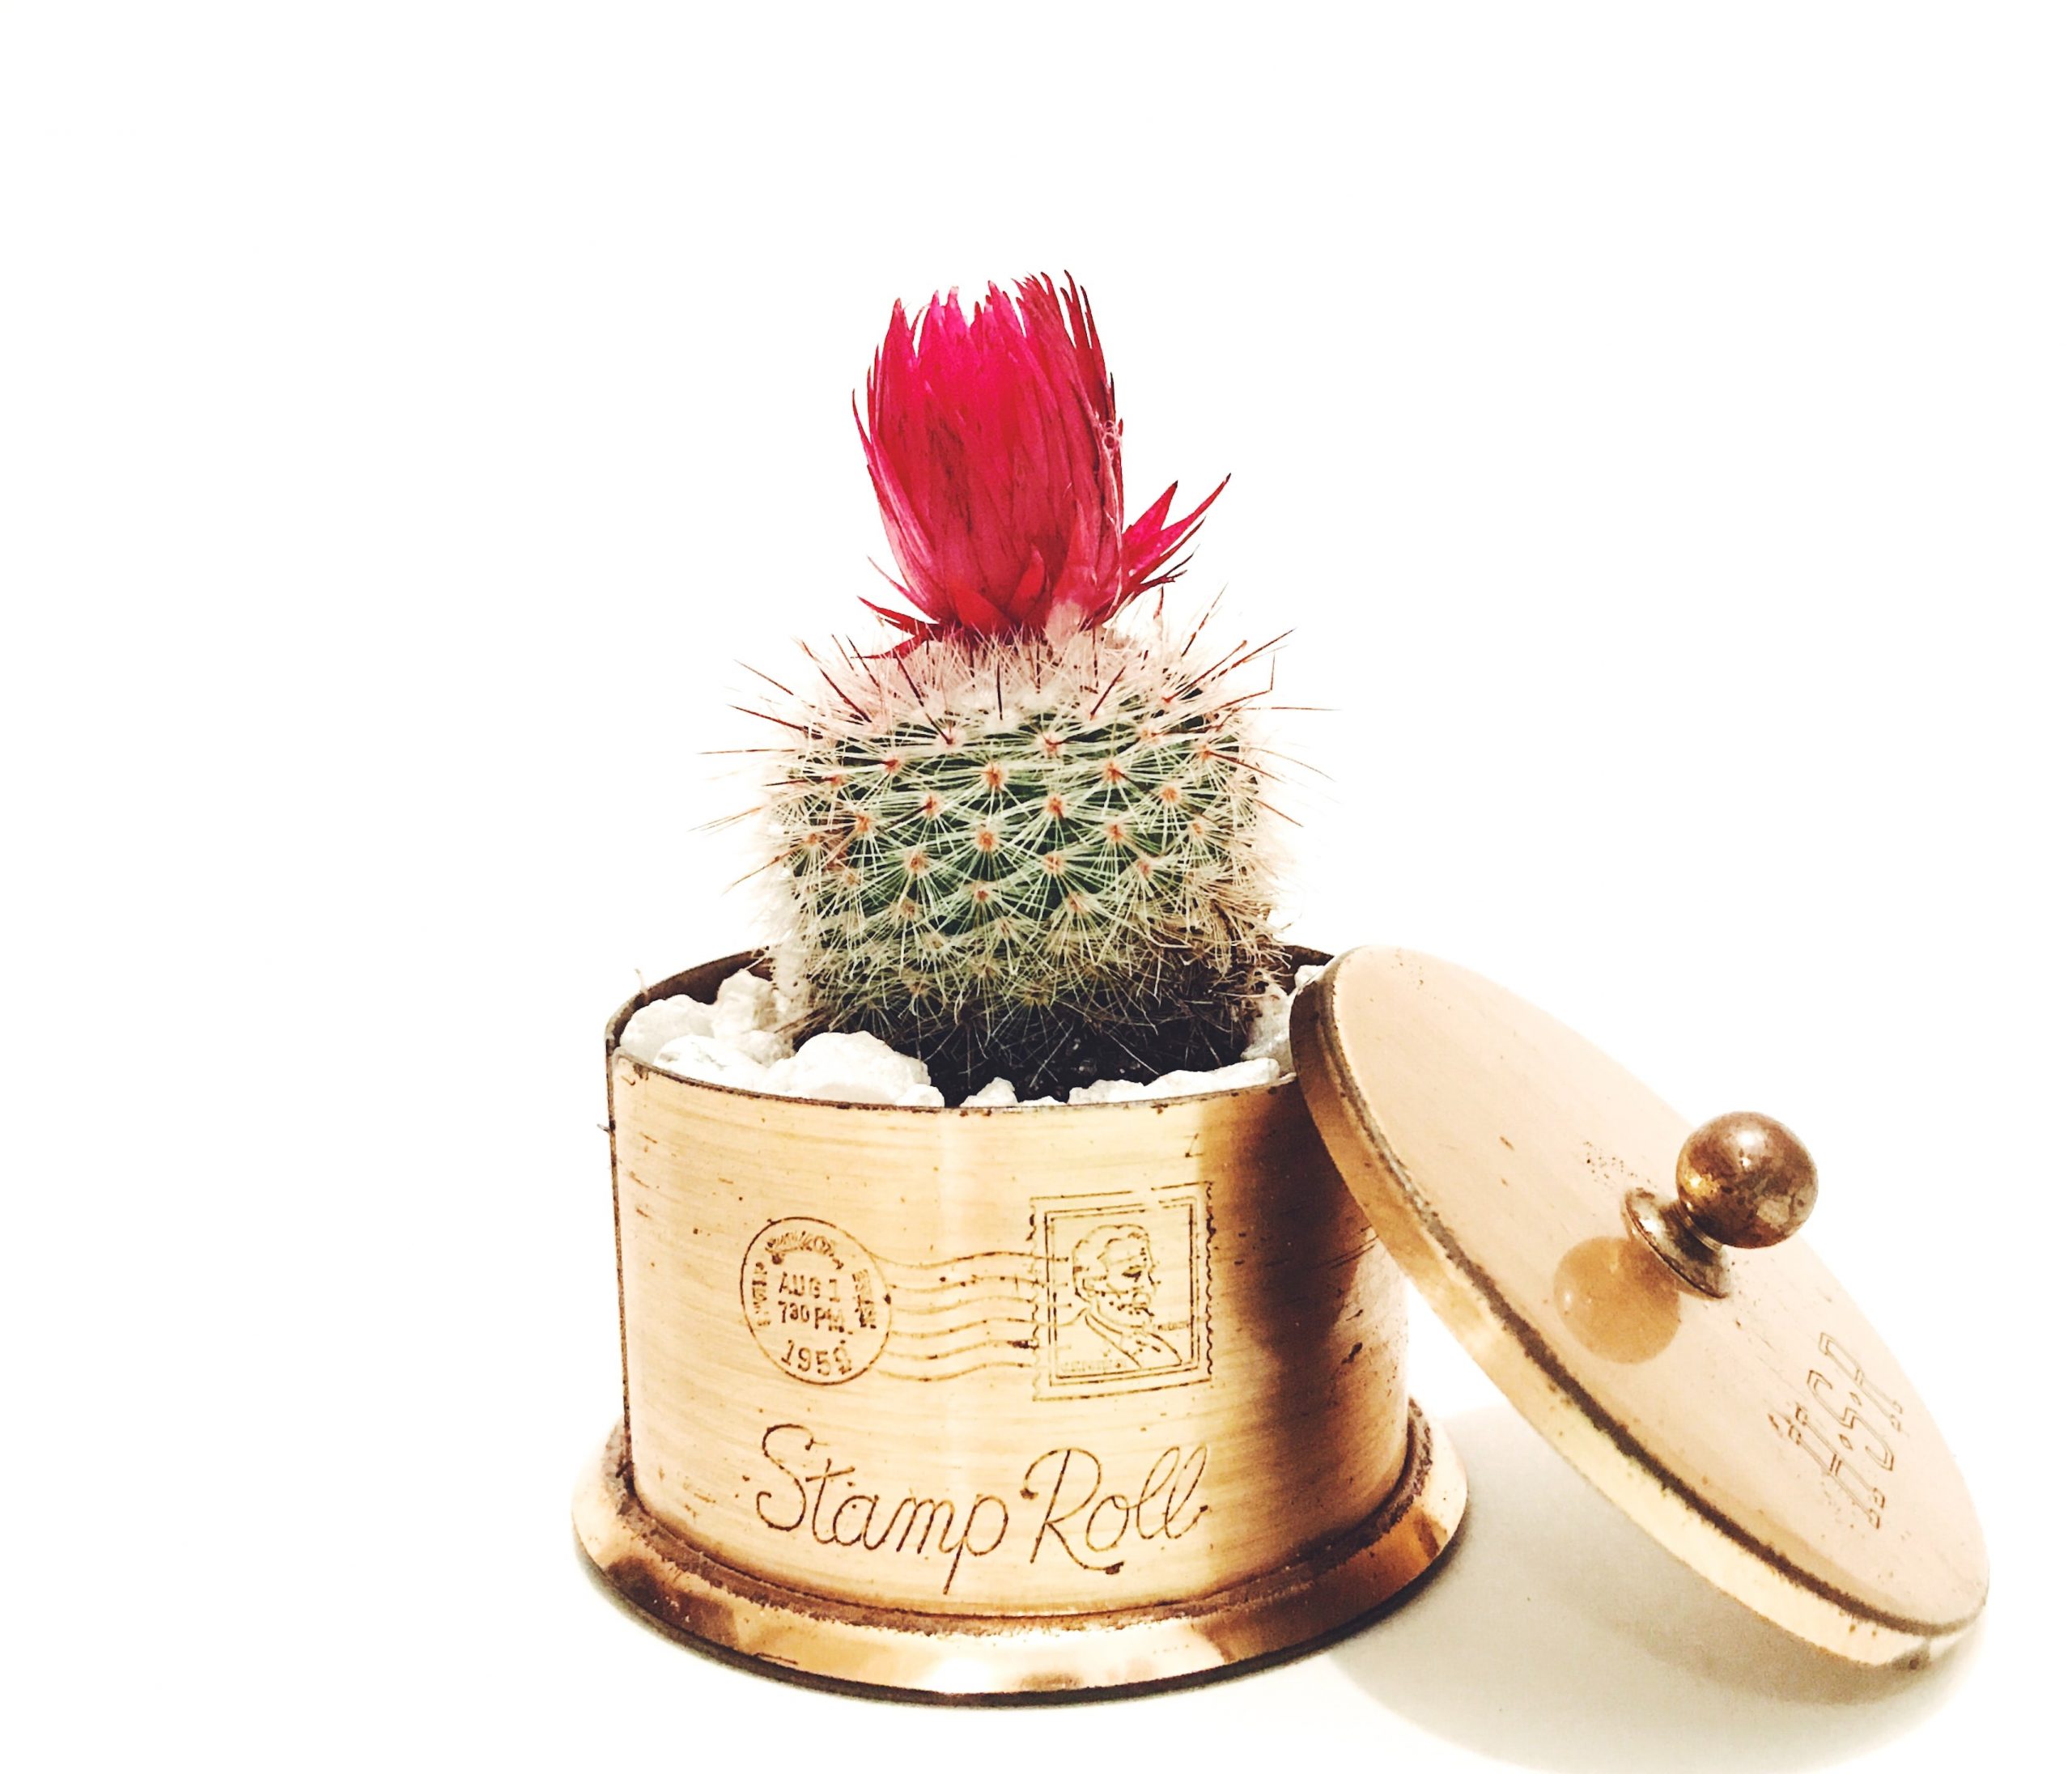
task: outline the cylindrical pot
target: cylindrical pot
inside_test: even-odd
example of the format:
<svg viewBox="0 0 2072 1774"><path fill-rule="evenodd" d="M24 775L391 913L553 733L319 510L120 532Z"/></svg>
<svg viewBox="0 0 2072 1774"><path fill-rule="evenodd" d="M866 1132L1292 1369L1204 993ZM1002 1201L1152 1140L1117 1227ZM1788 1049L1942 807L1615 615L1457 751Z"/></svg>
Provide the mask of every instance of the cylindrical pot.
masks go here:
<svg viewBox="0 0 2072 1774"><path fill-rule="evenodd" d="M677 1078L616 1050L626 1017L647 1002L681 992L704 999L752 957L736 956L665 981L622 1008L607 1034L625 1378L624 1419L577 1500L579 1537L611 1587L653 1619L707 1645L827 1681L972 1697L1140 1686L1221 1670L1310 1643L1374 1611L1429 1567L1451 1539L1465 1505L1462 1474L1405 1390L1403 1280L1330 1163L1292 1083L1170 1099L1064 1107L917 1110L783 1098Z"/></svg>

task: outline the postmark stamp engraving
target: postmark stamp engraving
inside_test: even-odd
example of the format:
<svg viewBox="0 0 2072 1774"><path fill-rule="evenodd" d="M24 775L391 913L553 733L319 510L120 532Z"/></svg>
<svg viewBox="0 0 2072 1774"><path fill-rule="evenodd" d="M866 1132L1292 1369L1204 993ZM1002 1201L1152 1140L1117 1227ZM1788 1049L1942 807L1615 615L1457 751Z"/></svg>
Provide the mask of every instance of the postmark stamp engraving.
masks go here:
<svg viewBox="0 0 2072 1774"><path fill-rule="evenodd" d="M754 1236L744 1258L741 1275L741 1302L749 1330L760 1349L778 1368L794 1378L814 1385L839 1385L868 1370L884 1352L891 1328L892 1294L877 1263L858 1240L830 1222L803 1216L772 1221Z"/></svg>
<svg viewBox="0 0 2072 1774"><path fill-rule="evenodd" d="M1038 1198L1031 1203L1030 1246L908 1262L877 1254L833 1222L802 1216L770 1221L751 1238L741 1267L741 1301L746 1326L761 1352L781 1371L806 1385L839 1385L874 1369L881 1379L929 1383L1000 1368L1032 1369L1037 1399L1095 1396L1202 1382L1211 1375L1209 1243L1212 1230L1207 1184L1191 1184Z"/></svg>

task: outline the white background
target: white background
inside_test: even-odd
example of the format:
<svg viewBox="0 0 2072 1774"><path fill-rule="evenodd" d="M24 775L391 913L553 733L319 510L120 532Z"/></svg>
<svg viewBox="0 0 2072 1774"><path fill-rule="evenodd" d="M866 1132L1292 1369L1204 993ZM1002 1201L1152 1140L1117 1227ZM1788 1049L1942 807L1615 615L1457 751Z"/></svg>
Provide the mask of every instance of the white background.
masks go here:
<svg viewBox="0 0 2072 1774"><path fill-rule="evenodd" d="M106 6L0 5L0 590L5 590L5 1502L0 1752L15 1767L1288 1765L1619 1770L2040 1764L2064 1638L2067 503L2072 404L2072 63L2063 9L1979 5L1130 8L302 5ZM893 298L1036 269L1073 271L1091 288L1119 385L1135 497L1236 474L1201 539L1195 587L1229 586L1232 635L1297 625L1281 681L1318 705L1286 737L1333 778L1301 834L1300 936L1414 944L1489 973L1582 1027L1695 1115L1760 1105L1807 1137L1826 1182L1814 1237L1898 1349L1968 1469L1997 1563L1983 1629L1926 1675L1864 1678L1799 1649L1658 1554L1540 1447L1428 1318L1414 1325L1416 1387L1467 1454L1476 1512L1459 1558L1416 1603L1340 1649L1255 1679L1157 1700L1007 1715L877 1705L788 1690L694 1657L608 1606L581 1574L566 1505L618 1396L599 1031L635 983L736 947L746 920L709 749L750 742L726 705L797 635L856 629L881 541L847 409Z"/></svg>

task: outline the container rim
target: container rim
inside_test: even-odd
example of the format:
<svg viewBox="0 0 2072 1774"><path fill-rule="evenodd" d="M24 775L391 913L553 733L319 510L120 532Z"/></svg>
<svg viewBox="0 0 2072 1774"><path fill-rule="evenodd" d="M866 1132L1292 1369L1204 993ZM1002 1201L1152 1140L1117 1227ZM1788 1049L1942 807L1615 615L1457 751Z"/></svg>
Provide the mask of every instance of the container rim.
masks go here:
<svg viewBox="0 0 2072 1774"><path fill-rule="evenodd" d="M694 1089L759 1101L809 1106L823 1110L935 1117L977 1118L1035 1113L1164 1112L1177 1106L1209 1103L1246 1097L1267 1097L1300 1087L1292 1070L1269 1082L1168 1096L1094 1103L1017 1103L1011 1105L902 1105L849 1101L751 1089L692 1077L626 1055L624 1063ZM751 949L694 966L647 987L622 1004L608 1021L605 1029L607 1067L619 1058L619 1042L626 1024L637 1010L666 997L683 995L692 978L761 967L766 963L767 950ZM1325 965L1331 953L1292 944L1284 949L1287 986L1299 966Z"/></svg>

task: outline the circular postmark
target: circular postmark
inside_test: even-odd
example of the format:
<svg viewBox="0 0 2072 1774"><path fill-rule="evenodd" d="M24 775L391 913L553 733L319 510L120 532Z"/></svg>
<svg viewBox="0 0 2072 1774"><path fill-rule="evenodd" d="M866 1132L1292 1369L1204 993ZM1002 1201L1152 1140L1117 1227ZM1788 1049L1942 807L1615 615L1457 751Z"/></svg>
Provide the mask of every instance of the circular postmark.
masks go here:
<svg viewBox="0 0 2072 1774"><path fill-rule="evenodd" d="M855 1237L830 1223L810 1217L790 1217L769 1223L749 1241L741 1271L741 1299L748 1326L759 1348L775 1365L794 1378L815 1385L841 1384L868 1369L881 1352L889 1334L891 1311L890 1290L875 1258Z"/></svg>

